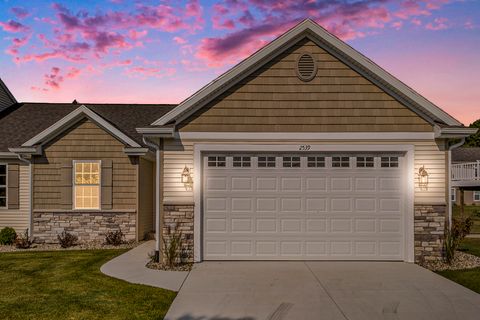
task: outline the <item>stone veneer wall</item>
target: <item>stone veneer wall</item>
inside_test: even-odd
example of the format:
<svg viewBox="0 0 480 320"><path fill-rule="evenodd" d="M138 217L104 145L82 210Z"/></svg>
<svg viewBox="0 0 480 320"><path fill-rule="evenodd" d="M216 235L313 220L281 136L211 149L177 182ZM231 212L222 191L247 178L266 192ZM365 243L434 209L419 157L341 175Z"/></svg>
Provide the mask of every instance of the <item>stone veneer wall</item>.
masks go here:
<svg viewBox="0 0 480 320"><path fill-rule="evenodd" d="M163 219L162 234L163 240L168 247L171 237L174 232L181 232L182 246L180 255L182 260L188 262L193 262L194 254L194 205L164 205Z"/></svg>
<svg viewBox="0 0 480 320"><path fill-rule="evenodd" d="M439 260L442 259L443 251L443 245L445 226L447 218L446 215L446 205L415 205L414 212L414 246L415 262L420 264L425 261Z"/></svg>
<svg viewBox="0 0 480 320"><path fill-rule="evenodd" d="M125 236L125 240L135 240L136 236L136 212L39 212L35 212L33 216L33 231L34 241L38 243L58 243L57 235L61 234L64 230L78 236L79 242L103 242L105 238L105 234L109 231L121 230Z"/></svg>

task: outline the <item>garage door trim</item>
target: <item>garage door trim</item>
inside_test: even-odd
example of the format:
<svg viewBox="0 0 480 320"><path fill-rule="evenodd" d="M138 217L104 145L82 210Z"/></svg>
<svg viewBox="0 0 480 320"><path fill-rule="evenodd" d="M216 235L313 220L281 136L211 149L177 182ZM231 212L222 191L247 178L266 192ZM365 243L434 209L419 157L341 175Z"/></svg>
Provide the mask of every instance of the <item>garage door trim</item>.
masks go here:
<svg viewBox="0 0 480 320"><path fill-rule="evenodd" d="M334 145L316 144L309 142L309 144L279 144L275 145L269 144L241 145L227 144L194 144L194 174L194 193L194 226L195 230L194 239L194 259L197 263L203 260L202 244L203 242L203 191L201 186L203 185L203 160L204 153L208 153L217 152L221 153L236 152L284 152L301 154L303 149L308 149L308 152L357 152L361 153L370 152L405 152L406 172L412 173L407 176L406 182L405 199L405 220L404 224L405 238L405 261L410 262L414 262L414 238L413 234L414 226L414 165L413 161L414 157L414 145L408 145L393 144L385 145L365 145L361 144L353 145Z"/></svg>

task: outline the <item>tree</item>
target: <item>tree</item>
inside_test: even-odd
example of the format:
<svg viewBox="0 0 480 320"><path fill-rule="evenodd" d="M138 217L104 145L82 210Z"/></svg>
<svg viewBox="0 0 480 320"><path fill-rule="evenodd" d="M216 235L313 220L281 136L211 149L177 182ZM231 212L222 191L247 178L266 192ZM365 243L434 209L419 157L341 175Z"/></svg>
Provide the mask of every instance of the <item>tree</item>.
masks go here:
<svg viewBox="0 0 480 320"><path fill-rule="evenodd" d="M466 143L465 141L464 147L480 147L480 130L477 133L470 136L466 138ZM478 128L480 129L480 118L468 126L474 128Z"/></svg>

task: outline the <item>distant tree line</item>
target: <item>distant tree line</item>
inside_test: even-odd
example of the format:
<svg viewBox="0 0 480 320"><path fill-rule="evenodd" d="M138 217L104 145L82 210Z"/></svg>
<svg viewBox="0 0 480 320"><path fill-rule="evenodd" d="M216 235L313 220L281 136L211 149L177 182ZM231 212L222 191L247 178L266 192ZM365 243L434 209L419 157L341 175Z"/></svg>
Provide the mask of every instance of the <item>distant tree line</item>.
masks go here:
<svg viewBox="0 0 480 320"><path fill-rule="evenodd" d="M472 135L467 138L465 144L462 146L465 147L480 147L480 130L477 133ZM480 129L480 119L479 119L471 123L469 127L479 128Z"/></svg>

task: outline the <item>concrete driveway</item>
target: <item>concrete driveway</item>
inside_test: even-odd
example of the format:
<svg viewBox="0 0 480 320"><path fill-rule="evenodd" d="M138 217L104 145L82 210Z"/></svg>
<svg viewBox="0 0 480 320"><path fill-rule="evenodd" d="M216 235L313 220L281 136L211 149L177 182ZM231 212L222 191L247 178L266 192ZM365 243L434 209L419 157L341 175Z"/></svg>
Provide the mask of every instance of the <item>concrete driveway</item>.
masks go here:
<svg viewBox="0 0 480 320"><path fill-rule="evenodd" d="M480 319L480 295L416 265L398 262L282 262L204 262L195 266L178 294L165 319L198 320L269 320L292 319L296 320L321 319L365 319L369 320L382 319L433 319L437 320L470 319Z"/></svg>

